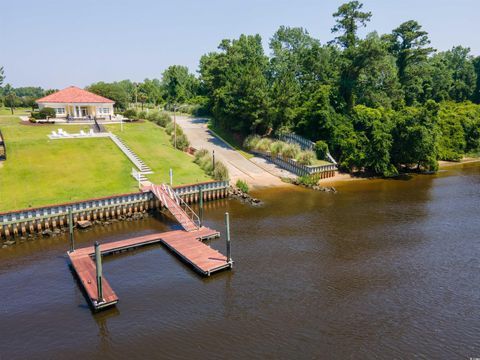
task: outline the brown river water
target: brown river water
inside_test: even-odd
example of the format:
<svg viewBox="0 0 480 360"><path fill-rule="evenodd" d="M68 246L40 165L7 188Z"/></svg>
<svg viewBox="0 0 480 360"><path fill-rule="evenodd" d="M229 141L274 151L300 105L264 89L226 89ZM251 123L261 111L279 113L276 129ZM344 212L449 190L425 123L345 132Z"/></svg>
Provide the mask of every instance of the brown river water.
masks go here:
<svg viewBox="0 0 480 360"><path fill-rule="evenodd" d="M235 261L235 269L202 279L160 245L105 258L104 274L121 300L116 308L93 315L69 268L65 252L68 246L66 237L26 242L0 251L0 359L313 359L374 359L397 358L462 359L480 356L480 165L467 164L442 171L436 176L415 176L409 179L356 181L339 184L337 195L298 188L266 190L256 194L265 202L264 207L254 208L234 200L223 200L206 204L206 225L222 231L224 211L230 211L232 226L232 255ZM76 234L77 247L90 245L96 240L105 242L168 229L176 225L160 214L155 218L115 224ZM211 246L225 251L225 239L211 241Z"/></svg>

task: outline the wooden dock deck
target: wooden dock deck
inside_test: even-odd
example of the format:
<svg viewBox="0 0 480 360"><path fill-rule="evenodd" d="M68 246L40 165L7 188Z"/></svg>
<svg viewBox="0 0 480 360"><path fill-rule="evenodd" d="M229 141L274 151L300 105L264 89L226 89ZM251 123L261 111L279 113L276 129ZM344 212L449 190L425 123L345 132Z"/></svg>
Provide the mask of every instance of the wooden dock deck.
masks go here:
<svg viewBox="0 0 480 360"><path fill-rule="evenodd" d="M114 242L102 244L100 248L102 256L109 255L157 243L160 243L164 245L195 270L202 275L209 276L213 273L224 269L232 267L232 262L219 252L201 241L213 238L219 237L219 232L206 227L202 227L194 231L177 230L161 233L156 233ZM90 304L94 310L98 310L115 305L118 301L118 297L104 277L102 278L103 296L103 301L98 301L95 264L92 258L94 256L95 250L93 246L89 247L83 248L68 253L73 268L78 276L81 283L88 297Z"/></svg>

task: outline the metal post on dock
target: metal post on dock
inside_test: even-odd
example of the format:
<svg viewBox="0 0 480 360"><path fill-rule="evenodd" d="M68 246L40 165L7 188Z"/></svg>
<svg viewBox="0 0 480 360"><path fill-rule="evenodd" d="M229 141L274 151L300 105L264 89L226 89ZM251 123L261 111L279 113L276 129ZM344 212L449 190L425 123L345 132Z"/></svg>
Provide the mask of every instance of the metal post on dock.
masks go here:
<svg viewBox="0 0 480 360"><path fill-rule="evenodd" d="M231 254L231 250L230 231L229 214L227 211L225 214L226 236L227 260L228 263L232 263Z"/></svg>
<svg viewBox="0 0 480 360"><path fill-rule="evenodd" d="M97 301L99 303L104 301L103 297L102 278L102 261L101 256L100 245L97 240L95 243L95 256L96 270L97 288L97 292L98 296Z"/></svg>
<svg viewBox="0 0 480 360"><path fill-rule="evenodd" d="M203 188L201 185L199 188L199 203L200 201L199 208L199 213L200 227L202 226L203 222Z"/></svg>
<svg viewBox="0 0 480 360"><path fill-rule="evenodd" d="M170 181L170 186L173 186L173 171L171 167L169 171Z"/></svg>
<svg viewBox="0 0 480 360"><path fill-rule="evenodd" d="M69 228L70 246L70 252L73 252L75 249L74 243L73 224L73 216L72 207L68 207L68 220Z"/></svg>

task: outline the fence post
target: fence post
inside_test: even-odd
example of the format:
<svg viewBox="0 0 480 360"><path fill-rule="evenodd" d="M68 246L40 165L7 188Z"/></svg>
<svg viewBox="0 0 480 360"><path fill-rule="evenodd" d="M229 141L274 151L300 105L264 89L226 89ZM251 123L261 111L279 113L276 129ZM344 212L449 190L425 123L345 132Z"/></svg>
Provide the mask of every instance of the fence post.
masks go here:
<svg viewBox="0 0 480 360"><path fill-rule="evenodd" d="M169 171L170 181L170 186L173 186L173 171L171 167Z"/></svg>

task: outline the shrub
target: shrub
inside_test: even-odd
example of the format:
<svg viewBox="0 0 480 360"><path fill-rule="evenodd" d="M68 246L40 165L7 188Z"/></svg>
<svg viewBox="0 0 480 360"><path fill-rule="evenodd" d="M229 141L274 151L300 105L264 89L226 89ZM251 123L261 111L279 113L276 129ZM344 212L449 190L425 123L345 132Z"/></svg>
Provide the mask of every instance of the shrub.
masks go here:
<svg viewBox="0 0 480 360"><path fill-rule="evenodd" d="M326 159L327 155L327 154L329 151L328 146L326 142L322 140L320 140L315 143L315 150L317 159L322 160Z"/></svg>
<svg viewBox="0 0 480 360"><path fill-rule="evenodd" d="M162 111L150 111L147 115L147 120L148 120L162 127L166 127L168 124L172 122L172 120L168 114Z"/></svg>
<svg viewBox="0 0 480 360"><path fill-rule="evenodd" d="M31 115L31 119L36 120L43 119L42 115L38 112L32 112Z"/></svg>
<svg viewBox="0 0 480 360"><path fill-rule="evenodd" d="M47 117L50 118L54 118L56 117L56 113L55 109L49 107L45 107L40 110L39 111L40 119L47 119Z"/></svg>
<svg viewBox="0 0 480 360"><path fill-rule="evenodd" d="M215 168L213 172L213 178L216 180L222 180L220 181L228 180L229 176L228 170L226 166L221 162L220 161L216 161L215 164Z"/></svg>
<svg viewBox="0 0 480 360"><path fill-rule="evenodd" d="M258 135L250 135L245 139L244 143L244 147L248 150L252 150L255 149L258 143L261 139Z"/></svg>
<svg viewBox="0 0 480 360"><path fill-rule="evenodd" d="M244 181L240 179L236 181L236 187L242 191L243 193L247 193L249 192L249 188L247 183Z"/></svg>
<svg viewBox="0 0 480 360"><path fill-rule="evenodd" d="M186 135L182 132L179 133L177 130L176 144L176 148L180 150L184 151L188 148L190 144ZM175 143L175 139L173 134L172 133L170 140L173 146Z"/></svg>
<svg viewBox="0 0 480 360"><path fill-rule="evenodd" d="M302 151L297 155L296 159L299 164L304 165L312 165L316 157L314 152L312 151Z"/></svg>
<svg viewBox="0 0 480 360"><path fill-rule="evenodd" d="M135 109L128 109L123 112L123 116L129 119L134 120L138 120L137 113Z"/></svg>
<svg viewBox="0 0 480 360"><path fill-rule="evenodd" d="M200 149L195 154L195 158L194 162L200 166L206 173L212 177L217 180L227 180L229 177L228 169L226 167L223 163L217 160L215 163L215 170L213 167L213 159L209 152L205 149Z"/></svg>
<svg viewBox="0 0 480 360"><path fill-rule="evenodd" d="M146 111L141 111L137 113L138 119L145 119L147 118L147 114Z"/></svg>
<svg viewBox="0 0 480 360"><path fill-rule="evenodd" d="M285 143L284 147L283 147L281 155L284 159L288 159L288 158L292 159L296 159L297 155L299 154L301 150L299 146L300 145L295 144Z"/></svg>
<svg viewBox="0 0 480 360"><path fill-rule="evenodd" d="M270 149L272 156L279 156L282 152L285 145L285 142L279 141L275 141L271 144Z"/></svg>
<svg viewBox="0 0 480 360"><path fill-rule="evenodd" d="M208 150L204 149L199 149L199 150L195 152L195 158L194 162L198 164L199 159L209 154Z"/></svg>
<svg viewBox="0 0 480 360"><path fill-rule="evenodd" d="M265 152L270 151L270 147L272 143L272 140L268 138L261 138L256 145L255 149L261 152Z"/></svg>
<svg viewBox="0 0 480 360"><path fill-rule="evenodd" d="M306 175L297 178L299 184L301 184L307 186L312 186L317 185L318 181L318 179L316 176L312 175Z"/></svg>
<svg viewBox="0 0 480 360"><path fill-rule="evenodd" d="M173 133L174 127L174 123L172 122L166 125L165 130L168 135L171 135Z"/></svg>
<svg viewBox="0 0 480 360"><path fill-rule="evenodd" d="M166 127L168 124L172 123L172 121L170 117L167 113L163 112L156 112L154 116L154 120L153 121L162 127Z"/></svg>

